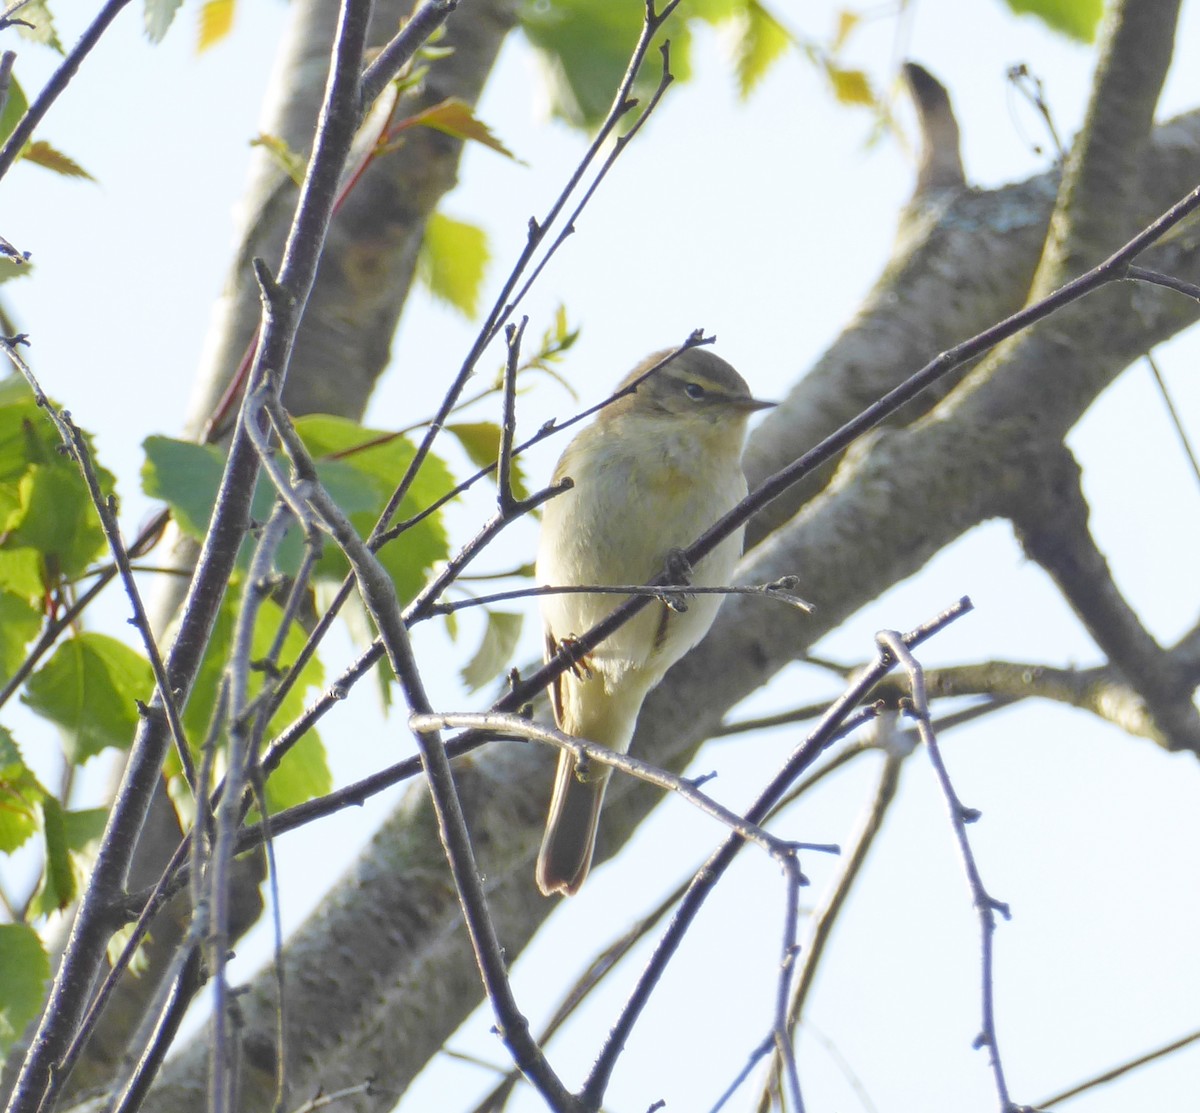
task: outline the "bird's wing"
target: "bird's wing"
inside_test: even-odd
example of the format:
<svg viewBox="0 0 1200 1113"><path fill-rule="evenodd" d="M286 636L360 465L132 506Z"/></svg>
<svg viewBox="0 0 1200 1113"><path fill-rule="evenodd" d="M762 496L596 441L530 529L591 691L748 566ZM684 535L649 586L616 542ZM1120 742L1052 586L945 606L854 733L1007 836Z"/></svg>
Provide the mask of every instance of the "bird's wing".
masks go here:
<svg viewBox="0 0 1200 1113"><path fill-rule="evenodd" d="M563 717L563 695L564 673L560 673L553 681L549 687L549 696L556 725L561 728ZM551 661L558 653L559 645L548 626L544 631L544 660Z"/></svg>

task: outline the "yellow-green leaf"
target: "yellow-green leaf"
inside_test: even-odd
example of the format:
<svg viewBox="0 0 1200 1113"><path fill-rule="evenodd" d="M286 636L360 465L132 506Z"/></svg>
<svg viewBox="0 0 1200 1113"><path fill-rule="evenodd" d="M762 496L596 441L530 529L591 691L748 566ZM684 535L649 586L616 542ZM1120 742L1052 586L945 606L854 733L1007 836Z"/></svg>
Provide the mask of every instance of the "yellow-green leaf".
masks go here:
<svg viewBox="0 0 1200 1113"><path fill-rule="evenodd" d="M1054 30L1086 44L1093 42L1103 13L1103 0L1007 0L1009 6L1016 15L1028 14L1037 17Z"/></svg>
<svg viewBox="0 0 1200 1113"><path fill-rule="evenodd" d="M490 255L486 233L477 226L455 220L435 211L427 222L418 260L418 274L433 294L470 319L476 315L479 296Z"/></svg>
<svg viewBox="0 0 1200 1113"><path fill-rule="evenodd" d="M20 84L14 75L10 74L7 93L2 112L0 112L0 142L6 141L26 111L28 106L27 99Z"/></svg>
<svg viewBox="0 0 1200 1113"><path fill-rule="evenodd" d="M735 69L740 97L747 98L771 66L792 44L791 37L783 26L756 0L747 0L745 7L733 21L737 35L734 45Z"/></svg>
<svg viewBox="0 0 1200 1113"><path fill-rule="evenodd" d="M46 795L46 791L25 763L15 741L5 728L0 727L0 852L7 854L22 846L37 830L41 804Z"/></svg>

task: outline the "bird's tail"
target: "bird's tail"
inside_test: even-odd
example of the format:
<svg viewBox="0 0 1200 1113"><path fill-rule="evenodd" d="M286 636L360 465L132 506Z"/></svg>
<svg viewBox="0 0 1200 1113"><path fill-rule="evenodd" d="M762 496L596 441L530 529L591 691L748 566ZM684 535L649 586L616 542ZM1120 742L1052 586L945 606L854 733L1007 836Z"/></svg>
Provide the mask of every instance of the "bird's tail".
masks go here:
<svg viewBox="0 0 1200 1113"><path fill-rule="evenodd" d="M560 750L554 788L545 833L536 864L536 883L544 896L559 892L569 896L576 893L587 876L592 860L600 811L609 776L608 768L592 769L593 777L585 781L576 777L576 764L572 754Z"/></svg>

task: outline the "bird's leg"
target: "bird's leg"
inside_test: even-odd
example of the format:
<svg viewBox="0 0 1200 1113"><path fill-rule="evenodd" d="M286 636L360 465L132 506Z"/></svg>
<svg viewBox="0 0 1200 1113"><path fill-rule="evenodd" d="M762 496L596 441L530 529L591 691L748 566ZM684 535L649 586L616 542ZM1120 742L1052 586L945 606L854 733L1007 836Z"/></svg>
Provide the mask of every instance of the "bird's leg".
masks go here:
<svg viewBox="0 0 1200 1113"><path fill-rule="evenodd" d="M571 660L570 671L577 677L584 680L590 680L594 675L590 666L587 653L579 649L578 639L570 634L562 638L557 644L557 648L565 652Z"/></svg>
<svg viewBox="0 0 1200 1113"><path fill-rule="evenodd" d="M671 585L686 585L692 583L693 569L683 550L678 548L671 548L666 554L664 571ZM662 598L665 605L676 613L685 613L688 608L688 597L682 593L675 592L663 594Z"/></svg>

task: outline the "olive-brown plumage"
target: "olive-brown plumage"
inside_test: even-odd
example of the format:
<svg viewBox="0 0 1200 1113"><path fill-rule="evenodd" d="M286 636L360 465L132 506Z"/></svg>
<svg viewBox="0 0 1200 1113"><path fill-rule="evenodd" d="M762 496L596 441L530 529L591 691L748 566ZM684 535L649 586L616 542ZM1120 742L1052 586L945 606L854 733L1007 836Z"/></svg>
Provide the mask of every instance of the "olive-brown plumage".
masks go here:
<svg viewBox="0 0 1200 1113"><path fill-rule="evenodd" d="M646 584L662 572L673 549L685 549L747 494L740 461L748 415L771 404L753 399L744 380L729 364L705 349L688 349L639 385L636 391L609 405L570 442L555 468L554 481L570 476L574 486L545 505L537 562L537 582L543 586ZM704 636L716 615L722 597L708 593L690 598L686 610L675 611L656 599L554 682L551 696L556 724L565 732L626 753L643 700L671 666ZM589 871L609 768L593 762L582 781L571 756L562 752L535 877L542 893L575 894ZM563 641L581 636L624 600L620 595L573 593L541 596L547 659L555 654ZM691 582L702 587L728 584L742 547L741 529L723 541L692 570ZM620 385L626 386L669 353L659 351L642 362Z"/></svg>

